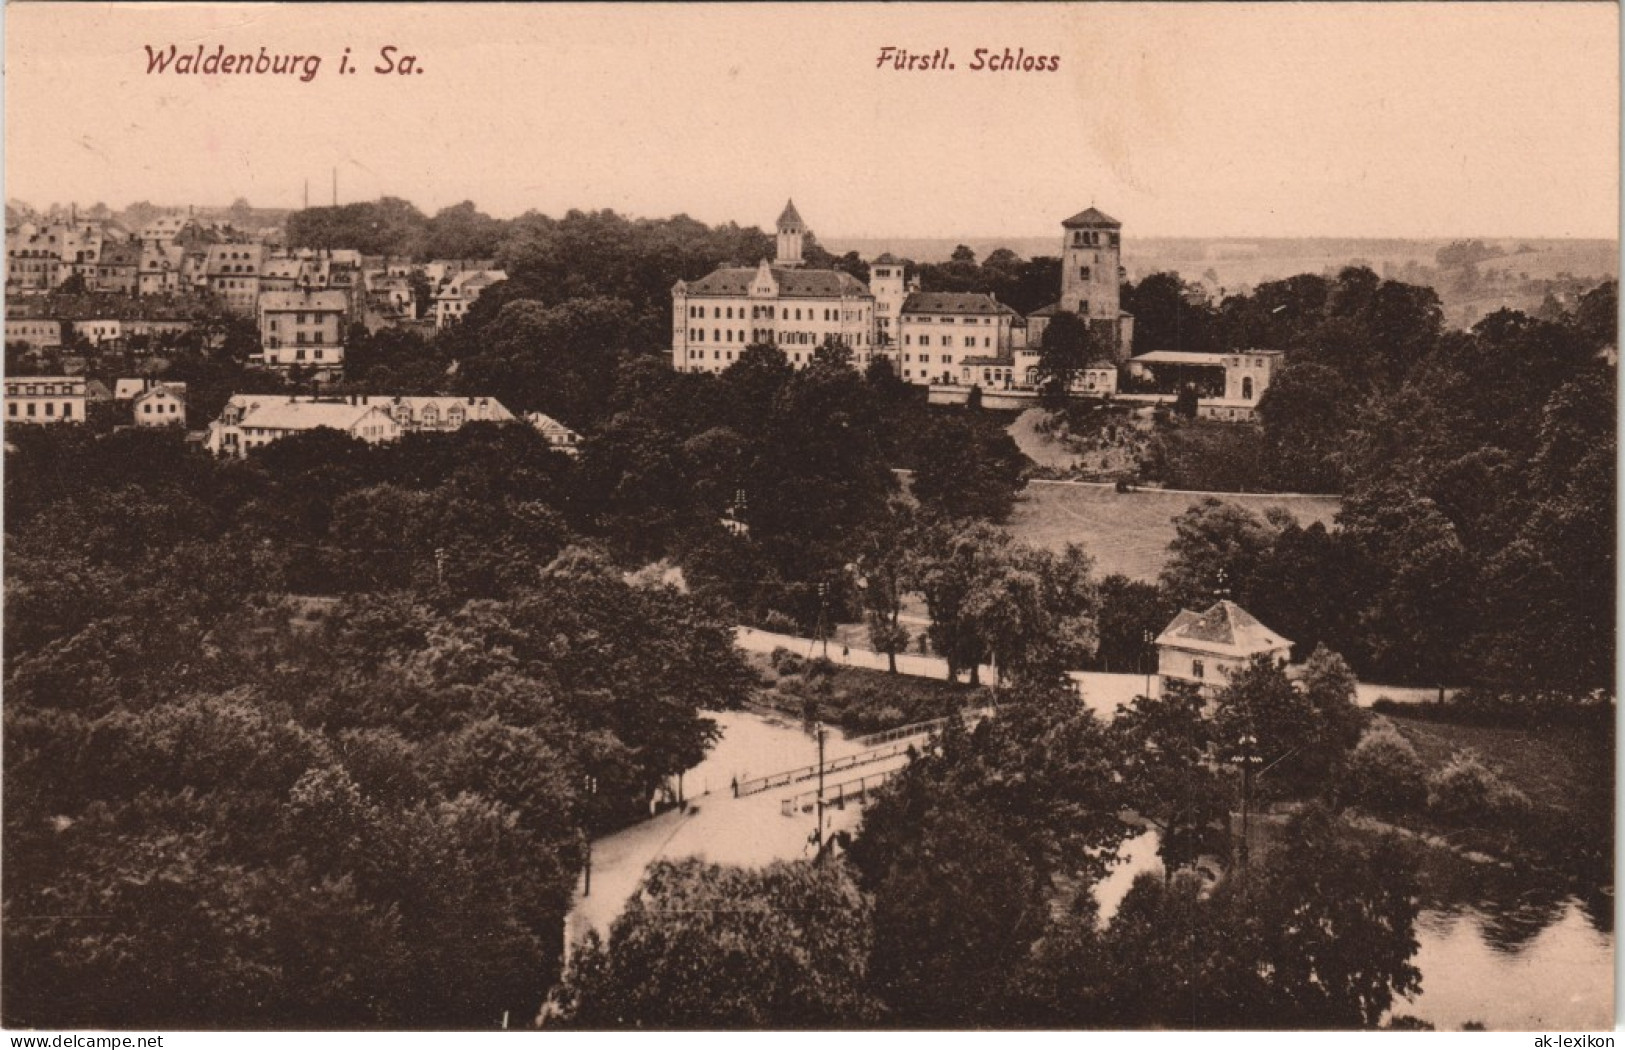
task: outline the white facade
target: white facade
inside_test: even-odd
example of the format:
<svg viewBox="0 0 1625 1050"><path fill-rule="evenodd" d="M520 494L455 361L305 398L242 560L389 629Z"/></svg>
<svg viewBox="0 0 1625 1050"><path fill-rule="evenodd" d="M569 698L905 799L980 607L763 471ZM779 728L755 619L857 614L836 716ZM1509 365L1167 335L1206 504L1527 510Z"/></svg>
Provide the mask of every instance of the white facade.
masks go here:
<svg viewBox="0 0 1625 1050"><path fill-rule="evenodd" d="M805 227L791 203L778 220L778 257L772 265L762 259L756 267L723 267L696 281L680 281L673 287L672 366L678 371L719 373L729 367L750 344L766 344L779 348L793 367L805 367L827 340L842 344L852 353L852 364L861 370L876 356L876 299L864 283L846 272L804 268L801 256Z"/></svg>
<svg viewBox="0 0 1625 1050"><path fill-rule="evenodd" d="M233 395L218 420L210 424L204 442L205 448L216 455L240 457L290 435L324 427L340 431L370 443L396 440L401 432L400 426L380 408L353 404L339 400L323 401L293 398L285 395Z"/></svg>
<svg viewBox="0 0 1625 1050"><path fill-rule="evenodd" d="M988 295L977 293L916 293L910 294L899 309L899 342L889 351L902 379L917 384L1010 385L1018 380L1013 352L1013 331L1017 313Z"/></svg>
<svg viewBox="0 0 1625 1050"><path fill-rule="evenodd" d="M5 323L5 344L10 345L20 345L33 349L48 349L60 347L62 343L62 326L59 321L52 319L28 318L6 318Z"/></svg>
<svg viewBox="0 0 1625 1050"><path fill-rule="evenodd" d="M1165 685L1176 682L1195 686L1205 695L1212 695L1224 687L1232 676L1256 655L1266 655L1283 665L1289 660L1292 642L1276 634L1235 603L1225 600L1217 603L1201 614L1183 609L1158 638L1159 675Z"/></svg>
<svg viewBox="0 0 1625 1050"><path fill-rule="evenodd" d="M437 327L444 328L461 320L469 308L490 285L507 280L507 274L501 270L477 270L458 273L451 277L435 295L435 318Z"/></svg>
<svg viewBox="0 0 1625 1050"><path fill-rule="evenodd" d="M6 378L4 382L6 407L4 418L7 423L34 424L67 423L82 423L85 418L86 392L84 379L64 376Z"/></svg>
<svg viewBox="0 0 1625 1050"><path fill-rule="evenodd" d="M903 306L909 291L905 283L905 266L886 252L875 260L870 269L870 288L875 300L875 344L882 348L895 347L900 341L900 319Z"/></svg>
<svg viewBox="0 0 1625 1050"><path fill-rule="evenodd" d="M305 367L323 375L334 375L342 369L344 358L344 322L348 306L344 293L332 290L320 291L268 292L260 296L258 309L262 360L266 365L279 368Z"/></svg>
<svg viewBox="0 0 1625 1050"><path fill-rule="evenodd" d="M673 291L673 367L679 371L720 372L732 364L749 344L761 343L779 347L793 366L804 367L827 340L837 341L852 351L852 364L862 370L874 356L874 298L857 278L838 271L770 267L765 260L755 269L725 268L694 282L678 282Z"/></svg>
<svg viewBox="0 0 1625 1050"><path fill-rule="evenodd" d="M135 425L139 427L184 426L186 420L184 384L155 384L137 394L131 401L132 418Z"/></svg>

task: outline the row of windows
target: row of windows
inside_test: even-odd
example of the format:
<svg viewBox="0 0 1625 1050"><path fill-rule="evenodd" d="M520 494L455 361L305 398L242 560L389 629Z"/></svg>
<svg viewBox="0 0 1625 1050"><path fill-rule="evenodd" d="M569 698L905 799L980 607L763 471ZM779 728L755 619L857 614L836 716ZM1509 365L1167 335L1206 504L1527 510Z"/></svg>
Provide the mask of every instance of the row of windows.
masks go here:
<svg viewBox="0 0 1625 1050"><path fill-rule="evenodd" d="M824 337L812 332L780 332L770 329L753 329L749 341L773 344L806 345L820 343ZM747 342L745 330L713 329L710 341L724 343ZM688 339L693 342L706 342L706 330L702 328L690 328L688 332ZM867 341L865 333L856 333L854 340L857 345L864 345Z"/></svg>
<svg viewBox="0 0 1625 1050"><path fill-rule="evenodd" d="M1112 231L1075 230L1073 237L1072 246L1098 246L1103 245L1116 248L1119 244L1119 233Z"/></svg>
<svg viewBox="0 0 1625 1050"><path fill-rule="evenodd" d="M973 335L962 336L962 343L965 348L970 349L977 347L977 338ZM921 334L918 338L918 346L931 346L931 335ZM953 336L944 334L940 339L940 345L947 347L953 347ZM982 348L991 348L993 344L991 336L983 336L981 344ZM903 339L904 345L913 345L911 334L905 333Z"/></svg>
<svg viewBox="0 0 1625 1050"><path fill-rule="evenodd" d="M867 311L863 309L849 309L823 308L822 316L823 321L862 321L867 319ZM783 320L816 320L816 310L807 307L805 319L802 308L795 308L792 316L791 308L783 307ZM776 308L771 305L752 305L750 315L752 319L776 319ZM735 306L713 306L711 316L715 319L735 319ZM706 316L705 307L690 305L688 309L688 317L701 320ZM737 319L745 319L745 307L737 307Z"/></svg>
<svg viewBox="0 0 1625 1050"><path fill-rule="evenodd" d="M20 384L7 384L6 393L8 397L29 396L82 396L82 388L72 383L36 383Z"/></svg>
<svg viewBox="0 0 1625 1050"><path fill-rule="evenodd" d="M977 324L990 325L994 323L994 319L990 317L980 317L969 316L958 319L952 316L941 316L934 319L937 323L944 324L961 323L967 325L973 325ZM910 324L921 323L931 323L933 318L929 316L910 314L903 315L903 321Z"/></svg>
<svg viewBox="0 0 1625 1050"><path fill-rule="evenodd" d="M786 355L792 363L803 363L804 358L809 363L813 360L815 352L794 352ZM735 358L735 352L731 350L713 350L711 360L732 362ZM691 348L688 352L688 360L705 362L705 351ZM868 355L864 354L854 357L855 364L866 364L868 360ZM696 372L706 366L696 366Z"/></svg>
<svg viewBox="0 0 1625 1050"><path fill-rule="evenodd" d="M56 416L56 402L29 402L22 404L14 401L9 404L8 414L12 418L20 418L19 408L27 409L21 414L21 418L37 418L41 415L46 418L53 418L70 419L74 418L73 405L71 401L62 402L60 417ZM43 403L43 414L35 411Z"/></svg>
<svg viewBox="0 0 1625 1050"><path fill-rule="evenodd" d="M177 414L179 410L178 405L173 402L155 405L151 401L142 406L143 415L153 415L156 407L157 414Z"/></svg>

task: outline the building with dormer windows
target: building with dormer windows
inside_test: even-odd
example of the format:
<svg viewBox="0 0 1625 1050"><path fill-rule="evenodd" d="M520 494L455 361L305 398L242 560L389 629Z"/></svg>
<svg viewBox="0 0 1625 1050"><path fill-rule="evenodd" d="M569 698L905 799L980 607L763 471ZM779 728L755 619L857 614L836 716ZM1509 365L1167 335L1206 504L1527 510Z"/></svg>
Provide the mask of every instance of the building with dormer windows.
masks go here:
<svg viewBox="0 0 1625 1050"><path fill-rule="evenodd" d="M840 343L852 352L852 364L861 370L875 357L876 299L866 284L846 272L806 268L802 256L806 228L792 202L779 217L776 260L761 260L756 267L723 267L696 281L679 281L673 288L672 365L678 371L719 373L735 362L746 347L759 342L781 349L793 367L804 367L827 340Z"/></svg>

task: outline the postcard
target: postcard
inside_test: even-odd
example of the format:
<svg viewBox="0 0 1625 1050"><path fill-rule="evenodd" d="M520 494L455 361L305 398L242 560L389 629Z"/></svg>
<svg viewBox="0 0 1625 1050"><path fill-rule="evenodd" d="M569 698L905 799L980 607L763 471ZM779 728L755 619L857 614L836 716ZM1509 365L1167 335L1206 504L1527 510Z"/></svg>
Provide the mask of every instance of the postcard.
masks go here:
<svg viewBox="0 0 1625 1050"><path fill-rule="evenodd" d="M224 1033L666 1032L875 1032L1528 1031L1556 1046L1612 1046L1614 995L1620 9L1607 3L367 4L13 2L5 9L4 894L0 931L0 1024L40 1046L200 1046Z"/></svg>

